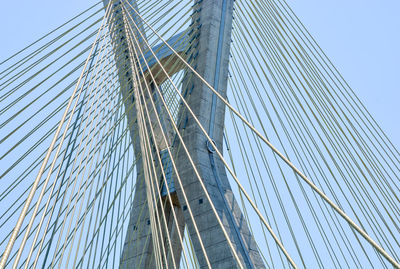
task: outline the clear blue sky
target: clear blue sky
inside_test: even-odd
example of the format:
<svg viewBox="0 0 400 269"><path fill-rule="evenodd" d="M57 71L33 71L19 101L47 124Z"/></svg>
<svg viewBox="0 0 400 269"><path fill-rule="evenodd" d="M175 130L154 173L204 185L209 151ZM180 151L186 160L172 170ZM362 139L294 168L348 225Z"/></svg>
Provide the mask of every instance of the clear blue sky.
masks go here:
<svg viewBox="0 0 400 269"><path fill-rule="evenodd" d="M382 0L378 1L370 0L290 0L289 2L297 14L316 39L319 44L366 106L395 145L400 149L400 126L399 122L400 110L399 102L400 98L400 87L399 83L400 73L400 37L399 33L400 25L400 1L394 0Z"/></svg>
<svg viewBox="0 0 400 269"><path fill-rule="evenodd" d="M396 0L323 0L290 0L289 2L294 10L317 41L349 83L395 145L400 149L400 125L398 119L400 115L400 86L398 81L400 77L400 37L399 33L400 25L400 17L398 13L400 9L400 1ZM0 60L5 58L80 12L96 2L92 0L81 1L77 0L61 1L40 0L32 1L23 0L18 2L12 1L3 1L0 13L0 32L1 40Z"/></svg>

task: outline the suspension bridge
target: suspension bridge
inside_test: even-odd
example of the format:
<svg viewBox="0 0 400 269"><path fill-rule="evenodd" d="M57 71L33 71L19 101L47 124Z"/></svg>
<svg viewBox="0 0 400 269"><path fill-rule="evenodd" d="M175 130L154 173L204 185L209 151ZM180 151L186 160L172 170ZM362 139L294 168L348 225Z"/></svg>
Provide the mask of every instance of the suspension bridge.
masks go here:
<svg viewBox="0 0 400 269"><path fill-rule="evenodd" d="M232 0L103 0L90 7L19 51L0 62L0 230L0 268L322 268L400 268L400 154L357 96L302 23L285 0L236 1Z"/></svg>

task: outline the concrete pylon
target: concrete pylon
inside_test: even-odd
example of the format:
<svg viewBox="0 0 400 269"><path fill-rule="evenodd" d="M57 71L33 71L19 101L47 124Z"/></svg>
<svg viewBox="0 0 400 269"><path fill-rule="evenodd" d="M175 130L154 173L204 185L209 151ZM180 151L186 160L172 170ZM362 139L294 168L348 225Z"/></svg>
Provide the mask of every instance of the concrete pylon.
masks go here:
<svg viewBox="0 0 400 269"><path fill-rule="evenodd" d="M131 66L138 63L132 58L126 38L128 29L124 22L120 1L114 1L110 20L110 31L121 88L127 119L131 126L130 132L137 162L137 179L134 200L131 210L129 224L120 264L120 268L153 268L166 265L172 269L172 255L178 267L182 249L177 232L183 233L185 225L187 226L200 267L207 268L206 258L200 246L200 240L195 231L192 220L188 212L190 206L209 260L213 268L239 268L226 238L190 164L187 156L174 135L164 108L159 102L157 107L164 132L168 133L168 138L183 186L183 190L175 182L175 191L171 193L173 206L171 207L167 196L156 203L159 210L163 207L168 229L163 229L162 240L155 241L151 231L150 211L155 209L148 206L141 153L141 145L143 141L138 133L138 128L136 119L137 111L132 97L127 98L134 90ZM254 239L232 191L224 166L188 111L181 105L178 115L179 130L198 170L232 244L244 268L265 268ZM181 35L177 35L180 39L191 43L190 49L185 55L199 74L224 96L226 95L232 22L233 4L234 0L194 0L191 28L192 38L186 39ZM183 93L192 110L213 139L216 146L222 153L225 108L224 104L196 76L185 70ZM157 264L154 250L156 242L162 242L166 251L166 257L162 257L162 264ZM168 146L156 137L151 137L154 151L156 147L161 151L153 154L160 154ZM174 54L163 51L161 62L176 62ZM174 64L168 71L170 75L182 69L184 65ZM133 10L130 14L140 28L144 26ZM189 204L184 204L183 191L188 198ZM158 85L164 81L165 77L160 76L157 80ZM162 98L155 93L145 98ZM137 10L135 0L129 0L130 4ZM163 221L160 216L156 220L160 225ZM158 70L155 62L150 69ZM156 124L152 125L155 131L160 130ZM167 239L167 233L170 237L171 247ZM106 6L110 0L103 0ZM176 179L172 172L172 181ZM132 29L136 29L135 25L131 25ZM155 117L154 112L149 117ZM131 8L125 4L128 10ZM178 42L172 42L175 46ZM175 217L171 214L175 211ZM140 35L136 36L140 40Z"/></svg>

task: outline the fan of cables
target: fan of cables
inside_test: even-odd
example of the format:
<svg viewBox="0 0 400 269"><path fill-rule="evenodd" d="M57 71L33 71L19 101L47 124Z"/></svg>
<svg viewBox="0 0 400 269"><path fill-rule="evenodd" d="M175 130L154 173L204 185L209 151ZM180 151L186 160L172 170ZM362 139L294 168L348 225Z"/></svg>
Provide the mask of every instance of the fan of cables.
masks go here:
<svg viewBox="0 0 400 269"><path fill-rule="evenodd" d="M245 268L229 237L197 170L183 137L188 114L207 139L220 165L224 166L234 193L256 243L256 247L266 268L331 268L400 267L400 183L400 154L289 6L285 0L234 1L227 95L223 96L197 72L195 63L200 51L198 40L201 30L198 14L202 1L155 0L99 2L0 63L0 230L1 267L23 268L115 267L128 260L127 253L145 253L145 246L153 251L154 263L157 267L198 268L211 263L196 225L177 163L177 153L183 155L212 208L238 267ZM190 84L195 77L225 108L224 145L217 147L189 105L194 97ZM179 203L187 207L195 232L179 225L182 212ZM172 194L175 187L181 192L180 201ZM144 197L134 197L145 186L146 190ZM172 218L177 232L170 235ZM136 267L144 266L138 258Z"/></svg>

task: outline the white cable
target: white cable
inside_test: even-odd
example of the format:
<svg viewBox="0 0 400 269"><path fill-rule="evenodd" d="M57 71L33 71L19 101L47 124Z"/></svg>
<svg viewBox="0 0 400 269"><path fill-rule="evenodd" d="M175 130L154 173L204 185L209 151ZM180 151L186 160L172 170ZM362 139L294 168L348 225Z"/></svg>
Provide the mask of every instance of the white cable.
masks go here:
<svg viewBox="0 0 400 269"><path fill-rule="evenodd" d="M140 144L141 148L142 156L143 167L144 173L143 173L146 185L146 194L150 219L151 230L152 236L154 253L157 254L156 257L157 268L162 268L161 263L162 265L162 260L161 256L162 256L160 248L160 243L158 239L159 234L155 227L156 223L156 218L154 214L154 208L156 207L153 202L150 191L150 181L149 176L150 178L149 165L149 160L147 151L143 143L147 142L145 138ZM139 97L136 90L134 90L135 98L138 101L134 103L136 103L138 116L137 114L138 121L137 119L140 134L141 133L140 137L145 137L145 133L144 129L143 124L144 119L142 117L139 101ZM134 84L133 89L138 89L138 83L135 76L133 80Z"/></svg>

